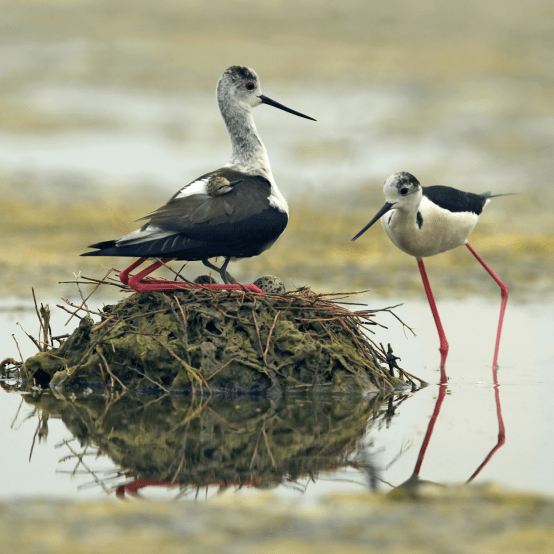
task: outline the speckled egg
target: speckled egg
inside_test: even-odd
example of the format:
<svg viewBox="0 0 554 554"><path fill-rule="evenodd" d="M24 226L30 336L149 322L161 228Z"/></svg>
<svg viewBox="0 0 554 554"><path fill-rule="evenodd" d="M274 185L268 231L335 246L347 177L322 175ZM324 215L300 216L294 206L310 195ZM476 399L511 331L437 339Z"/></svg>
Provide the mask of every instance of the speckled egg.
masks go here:
<svg viewBox="0 0 554 554"><path fill-rule="evenodd" d="M284 282L279 278L275 276L270 275L266 275L260 277L254 281L254 284L266 293L281 293L287 291Z"/></svg>
<svg viewBox="0 0 554 554"><path fill-rule="evenodd" d="M200 275L194 279L194 283L197 284L218 284L217 280L212 277L208 275Z"/></svg>

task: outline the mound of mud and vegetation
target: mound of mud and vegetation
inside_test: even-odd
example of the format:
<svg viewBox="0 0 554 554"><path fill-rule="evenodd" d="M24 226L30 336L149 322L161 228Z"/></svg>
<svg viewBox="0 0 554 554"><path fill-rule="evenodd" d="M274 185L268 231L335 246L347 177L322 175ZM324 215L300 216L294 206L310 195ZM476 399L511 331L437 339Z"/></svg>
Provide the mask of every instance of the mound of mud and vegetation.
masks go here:
<svg viewBox="0 0 554 554"><path fill-rule="evenodd" d="M416 389L415 378L398 367L390 346L386 349L372 340L369 333L379 325L374 319L380 310L349 310L343 294L317 294L306 288L289 292L258 294L245 290L223 291L201 288L162 292L146 292L129 295L114 305L108 305L98 312L87 307L86 303L71 305L71 313L81 321L73 333L54 347L46 308L36 309L41 318L44 338L36 343L42 350L22 364L21 373L30 385L50 386L59 390L87 387L128 390L156 390L166 392L245 394L310 391L341 393L363 393L376 390L391 390L408 386Z"/></svg>

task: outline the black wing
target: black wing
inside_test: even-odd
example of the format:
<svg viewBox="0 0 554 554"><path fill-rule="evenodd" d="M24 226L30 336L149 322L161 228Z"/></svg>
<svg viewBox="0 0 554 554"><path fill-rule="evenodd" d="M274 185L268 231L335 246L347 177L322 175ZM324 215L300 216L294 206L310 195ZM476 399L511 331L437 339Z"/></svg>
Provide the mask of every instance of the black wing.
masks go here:
<svg viewBox="0 0 554 554"><path fill-rule="evenodd" d="M422 187L423 195L440 207L452 212L471 212L480 215L485 205L487 200L490 196L490 192L482 195L461 191L452 187L440 186L431 186L429 187Z"/></svg>
<svg viewBox="0 0 554 554"><path fill-rule="evenodd" d="M101 250L84 254L88 255L172 257L191 260L219 256L247 257L260 253L282 233L288 221L287 214L269 206L270 182L262 176L250 176L225 168L199 177L199 180L214 175L220 175L232 182L237 181L230 192L214 197L204 194L195 194L179 198L180 191L165 205L143 219L149 220L141 229L144 233L144 238L135 236L127 241L106 241L90 246Z"/></svg>

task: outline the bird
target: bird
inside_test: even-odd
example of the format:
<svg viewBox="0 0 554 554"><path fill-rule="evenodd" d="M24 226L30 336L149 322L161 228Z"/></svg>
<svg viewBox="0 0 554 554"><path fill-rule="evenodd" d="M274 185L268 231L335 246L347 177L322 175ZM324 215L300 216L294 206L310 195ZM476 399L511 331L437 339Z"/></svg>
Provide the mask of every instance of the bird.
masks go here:
<svg viewBox="0 0 554 554"><path fill-rule="evenodd" d="M231 183L224 177L213 175L208 179L206 186L208 196L216 196L220 195L225 194L231 191L233 186L243 180L234 181Z"/></svg>
<svg viewBox="0 0 554 554"><path fill-rule="evenodd" d="M100 242L89 246L95 250L80 254L84 256L109 256L140 257L120 274L121 281L137 291L160 290L199 286L188 283L144 278L169 260L201 261L205 265L220 274L224 285L202 285L222 289L246 288L256 292L263 292L252 284L232 284L226 269L231 259L244 258L259 255L273 245L287 225L289 216L288 204L278 188L273 177L266 149L257 131L251 111L262 103L315 122L315 119L287 107L262 94L259 77L253 69L236 65L225 70L218 81L216 89L216 98L231 142L232 150L230 161L224 166L201 176L183 187L163 206L140 220L148 220L138 229L118 239ZM148 258L157 258L156 262L131 277L130 273ZM219 257L225 259L219 268L208 260Z"/></svg>
<svg viewBox="0 0 554 554"><path fill-rule="evenodd" d="M386 202L370 222L350 240L355 241L379 219L388 237L399 249L416 258L425 290L439 335L441 360L441 377L446 378L444 367L449 347L429 282L423 258L436 255L460 246L464 244L500 287L501 297L501 306L492 367L497 367L500 340L504 316L508 299L508 287L478 254L467 240L476 225L481 214L492 198L514 194L510 193L493 195L489 192L477 194L446 186L424 186L410 173L403 171L391 175L384 183L384 191Z"/></svg>

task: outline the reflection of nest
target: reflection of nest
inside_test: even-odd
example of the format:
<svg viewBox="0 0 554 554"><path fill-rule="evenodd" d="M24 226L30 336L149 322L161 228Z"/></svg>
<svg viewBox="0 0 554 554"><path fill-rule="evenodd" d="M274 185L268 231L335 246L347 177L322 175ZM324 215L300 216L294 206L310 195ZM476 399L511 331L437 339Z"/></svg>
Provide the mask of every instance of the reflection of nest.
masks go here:
<svg viewBox="0 0 554 554"><path fill-rule="evenodd" d="M60 347L41 352L26 361L25 370L39 383L66 387L95 386L145 390L239 393L298 391L317 391L353 393L396 388L413 382L411 376L397 367L391 351L378 346L361 331L363 325L377 325L373 318L379 310L351 311L339 304L346 296L316 294L307 289L276 294L257 294L246 291L219 291L200 289L134 294L111 306L106 306L101 313L93 312L84 305L72 311L81 319L80 325ZM94 324L91 315L100 316L101 321ZM393 366L400 371L396 377L392 372Z"/></svg>
<svg viewBox="0 0 554 554"><path fill-rule="evenodd" d="M259 487L274 486L284 481L295 481L304 477L314 477L320 471L355 465L358 442L372 426L393 416L395 406L405 396L377 394L354 400L345 396L315 399L308 402L298 399L287 400L214 398L206 400L188 396L136 396L128 393L106 402L105 395L94 394L76 397L70 402L49 394L25 396L25 400L36 405L43 415L58 415L86 451L92 447L105 454L121 469L119 474L153 484L160 483L183 487L217 485L223 486L252 484ZM82 457L72 448L72 455L81 462Z"/></svg>

